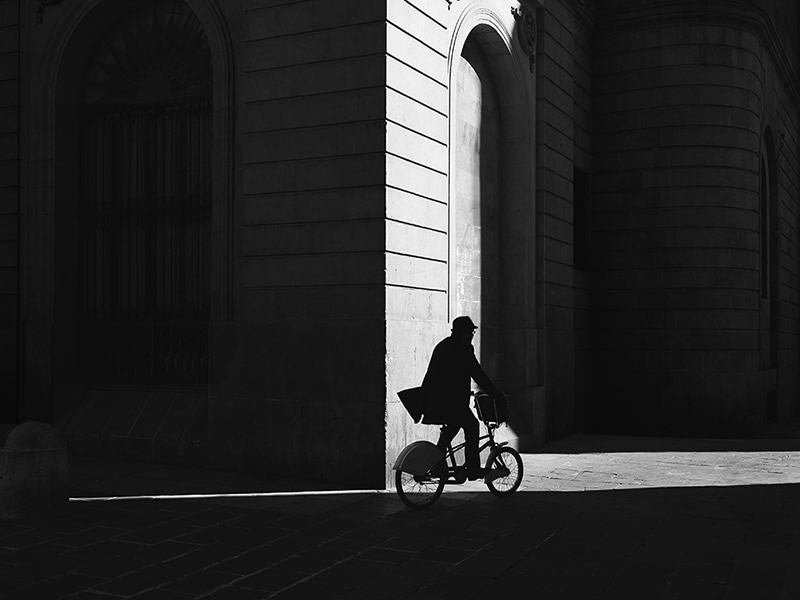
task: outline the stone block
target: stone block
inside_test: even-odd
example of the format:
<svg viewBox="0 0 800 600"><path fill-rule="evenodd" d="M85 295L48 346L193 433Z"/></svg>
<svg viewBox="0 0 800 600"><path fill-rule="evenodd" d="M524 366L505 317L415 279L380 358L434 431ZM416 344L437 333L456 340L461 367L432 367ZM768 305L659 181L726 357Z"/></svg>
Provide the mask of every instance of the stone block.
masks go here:
<svg viewBox="0 0 800 600"><path fill-rule="evenodd" d="M339 61L299 65L277 71L271 70L246 72L242 79L241 95L244 102L249 102L343 91L361 88L385 85L385 54L374 54Z"/></svg>
<svg viewBox="0 0 800 600"><path fill-rule="evenodd" d="M241 114L245 133L259 131L286 130L348 122L381 119L385 118L385 93L382 85L370 88L337 91L305 97L278 98L252 102L243 107Z"/></svg>
<svg viewBox="0 0 800 600"><path fill-rule="evenodd" d="M438 112L393 89L386 88L386 119L390 120L439 142L446 144L449 136L448 122L447 115Z"/></svg>
<svg viewBox="0 0 800 600"><path fill-rule="evenodd" d="M337 286L333 285L296 288L273 288L249 289L242 293L241 319L255 323L274 320L278 314L282 319L293 320L372 318L383 318L384 288L380 283L352 286L345 285Z"/></svg>
<svg viewBox="0 0 800 600"><path fill-rule="evenodd" d="M400 285L435 290L446 289L448 277L448 265L442 262L423 258L396 254L386 254L386 285Z"/></svg>
<svg viewBox="0 0 800 600"><path fill-rule="evenodd" d="M571 157L574 144L571 135L574 124L571 113L564 112L563 106L557 106L548 102L541 102L539 108L540 112L545 115L545 120L538 122L536 128L537 144L541 146L549 146L564 155Z"/></svg>
<svg viewBox="0 0 800 600"><path fill-rule="evenodd" d="M410 95L418 102L442 114L447 114L449 101L447 83L435 80L393 57L388 56L386 67L386 85L391 88Z"/></svg>
<svg viewBox="0 0 800 600"><path fill-rule="evenodd" d="M243 230L242 241L242 251L245 256L262 256L313 253L365 252L382 250L384 241L384 220L371 219L304 223L268 225L260 227L248 227Z"/></svg>
<svg viewBox="0 0 800 600"><path fill-rule="evenodd" d="M387 285L385 301L386 319L417 319L428 322L442 322L447 320L447 294L446 289L432 290L417 289L394 285Z"/></svg>
<svg viewBox="0 0 800 600"><path fill-rule="evenodd" d="M296 192L381 185L386 171L386 161L382 152L365 155L321 158L304 161L285 161L261 164L253 164L245 165L243 171L243 185L245 194Z"/></svg>
<svg viewBox="0 0 800 600"><path fill-rule="evenodd" d="M400 126L390 120L386 125L385 147L387 152L398 155L409 160L422 164L438 172L446 173L448 168L448 154L446 145L419 133Z"/></svg>
<svg viewBox="0 0 800 600"><path fill-rule="evenodd" d="M18 96L19 84L17 79L0 80L0 99L8 99L12 98L16 99ZM2 105L7 106L9 105L8 100L4 100Z"/></svg>
<svg viewBox="0 0 800 600"><path fill-rule="evenodd" d="M449 10L453 8L445 2L430 3L425 0L407 0L403 3L387 2L387 19L393 18L400 13L400 7L394 5L407 4L420 15L426 17L424 20L428 20L434 24L439 24L435 31L441 31L447 27L448 17L456 18L457 12ZM411 12L408 8L405 12ZM418 17L419 21L424 21Z"/></svg>
<svg viewBox="0 0 800 600"><path fill-rule="evenodd" d="M0 2L0 23L2 23L6 26L12 26L19 23L19 4L15 2Z"/></svg>
<svg viewBox="0 0 800 600"><path fill-rule="evenodd" d="M18 290L18 283L17 270L12 268L8 268L4 269L0 269L0 295L15 295Z"/></svg>
<svg viewBox="0 0 800 600"><path fill-rule="evenodd" d="M435 231L426 227L420 227L392 220L386 221L385 242L387 252L395 252L401 254L414 255L440 261L446 261L448 256L448 239L444 232Z"/></svg>
<svg viewBox="0 0 800 600"><path fill-rule="evenodd" d="M16 427L8 433L4 447L0 452L0 520L13 520L39 518L59 512L65 508L68 500L68 467L67 448L61 444L59 431L48 424L32 421L28 421Z"/></svg>
<svg viewBox="0 0 800 600"><path fill-rule="evenodd" d="M0 31L0 54L11 54L18 53L20 49L20 31L18 27L12 27L3 27ZM0 98L5 97L0 94Z"/></svg>
<svg viewBox="0 0 800 600"><path fill-rule="evenodd" d="M446 204L418 196L405 191L392 188L386 188L386 219L422 226L445 234L449 228L448 209Z"/></svg>
<svg viewBox="0 0 800 600"><path fill-rule="evenodd" d="M381 22L369 22L343 28L322 30L293 35L254 39L245 46L243 65L245 71L282 68L298 64L345 59L384 51L385 25Z"/></svg>
<svg viewBox="0 0 800 600"><path fill-rule="evenodd" d="M278 4L254 1L244 21L244 34L246 41L337 28L347 28L351 26L385 19L385 4L381 2L368 1L350 2L344 4L332 3L327 0L310 0L302 3Z"/></svg>
<svg viewBox="0 0 800 600"><path fill-rule="evenodd" d="M15 241L0 241L0 269L17 269L19 265L18 252L18 243ZM0 216L0 221L1 223L4 217ZM13 233L15 236L16 232L16 228Z"/></svg>
<svg viewBox="0 0 800 600"><path fill-rule="evenodd" d="M386 185L397 187L424 197L443 202L447 197L448 187L446 174L431 169L427 167L393 155L386 155L385 160L385 169Z"/></svg>
<svg viewBox="0 0 800 600"><path fill-rule="evenodd" d="M8 133L0 133L0 161L7 162L14 162L19 160L19 136L16 131Z"/></svg>
<svg viewBox="0 0 800 600"><path fill-rule="evenodd" d="M380 283L383 279L384 258L381 252L363 252L351 254L324 254L312 255L253 257L245 260L243 267L243 282L246 287L297 286L324 285L359 285Z"/></svg>
<svg viewBox="0 0 800 600"><path fill-rule="evenodd" d="M246 164L264 163L280 161L317 159L334 156L380 152L384 149L384 123L383 118L369 121L361 121L357 123L325 125L294 130L275 130L264 132L253 132L245 137L243 143L243 159Z"/></svg>
<svg viewBox="0 0 800 600"><path fill-rule="evenodd" d="M442 84L447 86L447 59L446 52L436 51L431 44L444 37L440 30L428 31L430 39L424 35L426 27L429 21L417 13L416 18L412 17L412 22L396 24L392 21L392 17L409 17L407 3L387 3L391 5L406 5L398 8L403 15L390 15L386 30L386 52L396 59L423 73L430 78Z"/></svg>
<svg viewBox="0 0 800 600"><path fill-rule="evenodd" d="M0 75L5 79L19 79L19 55L16 51L8 54L0 54ZM10 99L3 98L0 102L5 105Z"/></svg>
<svg viewBox="0 0 800 600"><path fill-rule="evenodd" d="M306 221L330 221L360 219L382 218L384 213L384 198L383 191L378 185L374 186L352 189L311 190L285 193L246 196L242 199L243 225L247 226L285 223L290 224Z"/></svg>

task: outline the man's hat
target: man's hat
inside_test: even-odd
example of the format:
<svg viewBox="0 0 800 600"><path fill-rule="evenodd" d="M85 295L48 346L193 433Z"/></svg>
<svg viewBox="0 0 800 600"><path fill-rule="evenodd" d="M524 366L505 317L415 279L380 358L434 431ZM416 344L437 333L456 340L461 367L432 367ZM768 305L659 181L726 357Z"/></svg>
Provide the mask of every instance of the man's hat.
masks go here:
<svg viewBox="0 0 800 600"><path fill-rule="evenodd" d="M468 316L462 316L455 318L452 324L452 331L474 331L478 328Z"/></svg>

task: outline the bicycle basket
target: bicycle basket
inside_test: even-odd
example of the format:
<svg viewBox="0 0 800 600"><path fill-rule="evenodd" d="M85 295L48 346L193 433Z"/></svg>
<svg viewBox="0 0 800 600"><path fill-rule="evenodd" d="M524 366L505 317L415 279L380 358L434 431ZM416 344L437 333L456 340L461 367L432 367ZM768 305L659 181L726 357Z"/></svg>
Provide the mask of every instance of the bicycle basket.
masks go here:
<svg viewBox="0 0 800 600"><path fill-rule="evenodd" d="M507 399L502 399L498 400L482 392L475 396L475 404L478 415L481 421L488 423L495 423L500 424L506 422L508 415Z"/></svg>

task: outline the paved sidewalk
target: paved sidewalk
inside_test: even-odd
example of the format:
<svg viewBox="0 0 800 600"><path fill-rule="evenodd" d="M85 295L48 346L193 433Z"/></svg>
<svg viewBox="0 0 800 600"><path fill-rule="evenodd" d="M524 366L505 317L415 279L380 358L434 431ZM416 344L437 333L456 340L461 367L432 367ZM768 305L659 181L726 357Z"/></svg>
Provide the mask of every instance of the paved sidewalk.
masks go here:
<svg viewBox="0 0 800 600"><path fill-rule="evenodd" d="M462 599L500 597L548 599L800 599L800 439L705 441L574 436L524 456L525 476L521 490L509 499L497 500L479 482L452 488L430 510L410 511L393 492L337 491L308 482L262 481L236 474L74 458L70 464L75 496L264 493L256 496L72 501L65 516L36 523L0 523L0 598L9 599L246 599Z"/></svg>

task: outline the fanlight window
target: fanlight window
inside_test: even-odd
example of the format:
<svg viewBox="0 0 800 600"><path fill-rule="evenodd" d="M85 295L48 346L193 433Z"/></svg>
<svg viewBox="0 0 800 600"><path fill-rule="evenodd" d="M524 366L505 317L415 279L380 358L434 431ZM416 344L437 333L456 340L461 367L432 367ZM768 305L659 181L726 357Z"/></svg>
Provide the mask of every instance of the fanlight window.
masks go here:
<svg viewBox="0 0 800 600"><path fill-rule="evenodd" d="M87 72L82 117L82 192L81 196L82 254L80 309L88 360L86 376L98 383L157 383L206 384L210 282L211 154L211 54L199 22L187 6L177 1L143 4L125 18L96 48Z"/></svg>

